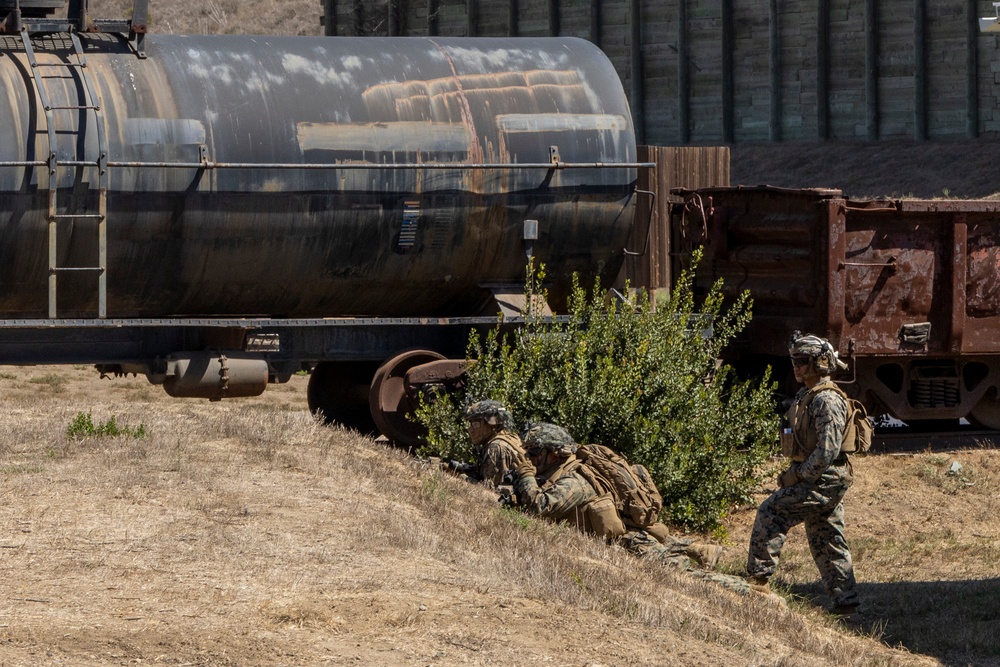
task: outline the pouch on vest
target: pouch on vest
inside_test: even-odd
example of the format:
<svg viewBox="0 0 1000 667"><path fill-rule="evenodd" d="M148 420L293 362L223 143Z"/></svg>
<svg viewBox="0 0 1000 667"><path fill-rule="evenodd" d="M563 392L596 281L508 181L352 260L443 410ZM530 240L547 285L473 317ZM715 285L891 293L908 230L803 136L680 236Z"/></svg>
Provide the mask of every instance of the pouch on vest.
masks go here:
<svg viewBox="0 0 1000 667"><path fill-rule="evenodd" d="M661 522L657 522L647 526L643 529L659 542L663 544L670 535L669 530L665 524Z"/></svg>
<svg viewBox="0 0 1000 667"><path fill-rule="evenodd" d="M606 539L611 540L624 534L626 529L619 515L611 494L604 494L588 502L583 508L585 518L593 533Z"/></svg>
<svg viewBox="0 0 1000 667"><path fill-rule="evenodd" d="M790 459L793 455L795 450L794 437L791 427L783 427L779 438L781 454Z"/></svg>

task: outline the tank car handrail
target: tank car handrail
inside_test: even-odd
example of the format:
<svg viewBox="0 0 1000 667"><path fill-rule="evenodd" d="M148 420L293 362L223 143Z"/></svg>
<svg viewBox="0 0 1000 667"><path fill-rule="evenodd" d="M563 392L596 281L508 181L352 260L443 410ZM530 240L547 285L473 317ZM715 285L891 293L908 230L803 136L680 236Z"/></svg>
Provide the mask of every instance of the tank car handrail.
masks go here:
<svg viewBox="0 0 1000 667"><path fill-rule="evenodd" d="M125 162L108 160L108 167L135 168L227 169L270 169L281 170L304 169L310 170L333 169L356 170L407 170L411 169L442 170L474 169L478 170L505 169L621 169L654 168L657 163L649 162L621 163L587 162L581 163L393 163L386 164L360 163L337 164L325 163L248 163L202 162L181 163L173 162ZM91 166L92 163L81 161L60 161L59 165L74 166Z"/></svg>
<svg viewBox="0 0 1000 667"><path fill-rule="evenodd" d="M616 163L593 162L583 163L407 163L375 164L285 163L244 163L194 162L188 163L166 162L130 162L109 160L106 166L120 168L167 168L190 169L278 169L282 170L301 169L313 170L328 169L362 170L383 169L399 170L410 169L476 169L480 170L497 169L623 169L656 168L655 162ZM0 167L48 166L48 161L1 161ZM60 166L75 167L88 167L99 166L96 161L60 160L56 164Z"/></svg>
<svg viewBox="0 0 1000 667"><path fill-rule="evenodd" d="M404 317L382 318L377 317L341 318L303 318L275 319L263 317L251 318L210 318L200 317L100 319L96 318L78 319L12 319L0 320L0 329L107 328L146 327L211 327L252 329L318 327L365 327L380 326L407 327L419 325L444 326L497 325L498 316L473 316L469 317ZM569 321L569 315L554 315L537 318L547 322L564 323ZM503 318L503 324L525 324L528 320L523 317Z"/></svg>

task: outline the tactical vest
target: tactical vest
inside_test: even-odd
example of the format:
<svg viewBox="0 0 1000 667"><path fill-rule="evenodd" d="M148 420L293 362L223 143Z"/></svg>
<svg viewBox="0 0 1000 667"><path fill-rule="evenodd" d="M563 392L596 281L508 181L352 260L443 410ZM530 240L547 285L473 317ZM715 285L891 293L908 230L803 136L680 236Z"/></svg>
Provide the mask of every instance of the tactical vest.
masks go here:
<svg viewBox="0 0 1000 667"><path fill-rule="evenodd" d="M822 391L834 391L843 398L847 407L843 438L841 445L841 453L850 453L855 451L855 440L857 435L852 418L853 401L831 380L825 380L808 389L798 401L791 406L785 415L786 426L783 430L780 440L782 453L793 461L799 463L804 462L815 449L818 442L816 431L812 426L809 408L813 399Z"/></svg>
<svg viewBox="0 0 1000 667"><path fill-rule="evenodd" d="M506 430L502 430L492 437L490 441L491 442L499 440L508 446L523 457L526 456L521 439L513 432Z"/></svg>

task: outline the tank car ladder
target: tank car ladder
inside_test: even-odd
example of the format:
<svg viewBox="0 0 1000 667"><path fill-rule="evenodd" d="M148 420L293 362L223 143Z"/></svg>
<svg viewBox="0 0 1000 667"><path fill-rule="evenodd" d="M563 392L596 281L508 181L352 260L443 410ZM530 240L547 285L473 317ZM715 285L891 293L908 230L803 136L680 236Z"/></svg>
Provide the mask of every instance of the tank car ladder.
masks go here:
<svg viewBox="0 0 1000 667"><path fill-rule="evenodd" d="M48 298L48 314L50 319L57 319L57 296L58 278L61 273L98 272L98 319L107 318L107 234L108 150L103 113L87 68L87 63L79 37L74 31L69 33L74 53L63 62L45 63L38 62L28 29L23 27L20 34L38 95L44 110L48 143L48 253L49 257ZM58 156L55 119L57 111L74 111L93 116L97 130L98 156L96 160L60 160ZM58 223L62 220L74 221L87 219L96 220L98 236L98 266L62 267L58 265ZM98 176L98 213L58 213L58 191L60 168L82 168L97 168ZM78 72L83 96L76 105L52 105L44 85L44 79L60 77L42 75L42 69L62 69L69 73ZM76 134L82 133L86 118L81 117ZM68 60L75 56L75 61Z"/></svg>

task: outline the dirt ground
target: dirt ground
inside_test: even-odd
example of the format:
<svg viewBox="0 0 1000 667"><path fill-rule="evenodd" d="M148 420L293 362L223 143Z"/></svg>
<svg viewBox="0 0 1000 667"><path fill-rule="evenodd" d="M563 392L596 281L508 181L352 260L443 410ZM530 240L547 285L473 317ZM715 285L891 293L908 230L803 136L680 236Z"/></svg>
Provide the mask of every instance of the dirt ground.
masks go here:
<svg viewBox="0 0 1000 667"><path fill-rule="evenodd" d="M735 185L770 185L794 188L817 187L840 189L853 198L990 198L1000 191L1000 173L995 163L1000 150L1000 139L984 139L914 142L910 141L795 143L737 144L731 147L731 182Z"/></svg>
<svg viewBox="0 0 1000 667"><path fill-rule="evenodd" d="M141 378L100 380L86 367L0 367L0 391L6 408L0 416L0 557L5 593L0 599L0 665L493 665L868 665L999 664L996 640L972 640L966 632L991 634L997 620L998 581L1000 530L995 520L1000 458L992 449L963 454L965 477L952 479L943 473L952 459L933 454L868 458L847 509L866 609L856 624L844 625L826 615L802 532L792 534L778 585L785 599L741 596L641 561L568 530L499 511L491 494L354 434L313 424L305 409L305 376L271 388L260 398L219 403L171 399ZM142 425L148 437L68 437L67 428L81 412L130 430ZM741 568L753 510L734 515L722 567L734 573ZM955 645L927 640L928 629L952 635ZM955 590L933 599L936 582Z"/></svg>

